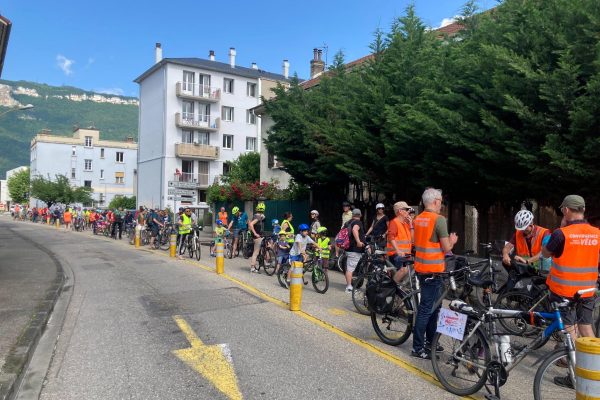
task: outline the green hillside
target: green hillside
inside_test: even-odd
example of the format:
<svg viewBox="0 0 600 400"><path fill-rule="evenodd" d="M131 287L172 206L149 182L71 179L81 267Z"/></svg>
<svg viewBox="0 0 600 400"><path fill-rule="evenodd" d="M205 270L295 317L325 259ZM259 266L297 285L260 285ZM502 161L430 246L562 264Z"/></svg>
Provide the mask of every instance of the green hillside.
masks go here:
<svg viewBox="0 0 600 400"><path fill-rule="evenodd" d="M101 103L88 100L80 101L56 98L51 96L80 95L91 95L95 93L68 86L56 87L25 81L12 81L0 80L0 84L8 85L14 88L19 87L36 90L40 97L11 93L10 96L22 104L32 104L35 108L27 110L10 112L0 117L0 178L4 179L6 170L22 165L29 165L29 148L31 139L42 129L50 129L54 135L60 135L71 136L75 125L83 127L95 126L99 130L102 139L125 140L129 135L137 139L138 125L138 105ZM118 97L124 100L136 100L130 97L100 94L105 97ZM6 107L0 106L0 113L7 111Z"/></svg>

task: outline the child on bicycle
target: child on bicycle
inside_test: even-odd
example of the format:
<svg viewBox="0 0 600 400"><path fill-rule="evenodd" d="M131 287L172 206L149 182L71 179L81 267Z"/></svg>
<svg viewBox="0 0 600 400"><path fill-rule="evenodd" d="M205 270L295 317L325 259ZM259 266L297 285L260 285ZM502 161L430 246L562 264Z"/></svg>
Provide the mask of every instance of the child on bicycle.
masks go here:
<svg viewBox="0 0 600 400"><path fill-rule="evenodd" d="M222 221L221 220L217 220L216 222L216 226L214 231L215 239L211 242L210 249L210 253L211 257L215 257L216 256L215 251L217 242L218 243L222 243L224 237L227 230Z"/></svg>
<svg viewBox="0 0 600 400"><path fill-rule="evenodd" d="M330 251L332 247L330 243L330 239L327 235L327 227L322 226L317 229L317 250L320 257L320 262L324 272L327 274L329 263Z"/></svg>
<svg viewBox="0 0 600 400"><path fill-rule="evenodd" d="M292 247L290 251L290 263L296 261L305 262L307 257L306 253L306 249L308 245L314 245L315 243L308 234L310 229L307 224L300 224L298 228L300 233L296 235L295 240ZM292 267L288 271L287 281L290 281L291 277Z"/></svg>
<svg viewBox="0 0 600 400"><path fill-rule="evenodd" d="M279 236L278 240L276 244L277 254L277 264L275 274L277 274L280 268L284 263L288 262L290 249L289 243L287 241L285 232L279 232Z"/></svg>

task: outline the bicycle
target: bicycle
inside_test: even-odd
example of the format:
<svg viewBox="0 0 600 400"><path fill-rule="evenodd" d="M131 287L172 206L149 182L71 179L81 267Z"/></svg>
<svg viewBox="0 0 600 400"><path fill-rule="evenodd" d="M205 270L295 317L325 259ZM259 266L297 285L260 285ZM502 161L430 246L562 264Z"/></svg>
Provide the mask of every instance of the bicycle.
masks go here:
<svg viewBox="0 0 600 400"><path fill-rule="evenodd" d="M191 232L187 237L187 248L190 259L196 257L196 260L200 261L201 255L201 247L199 239L199 233L198 235L199 227L196 225L194 225L191 230Z"/></svg>
<svg viewBox="0 0 600 400"><path fill-rule="evenodd" d="M173 230L173 224L164 224L164 226L159 230L158 234L155 239L153 245L155 249L169 250L170 244L170 235Z"/></svg>
<svg viewBox="0 0 600 400"><path fill-rule="evenodd" d="M224 257L227 258L232 259L233 255L233 251L232 240L230 236L230 231L226 229L225 236L223 239L224 249Z"/></svg>
<svg viewBox="0 0 600 400"><path fill-rule="evenodd" d="M486 387L487 392L486 399L500 399L500 387L507 381L509 372L525 358L527 354L547 342L554 332L558 331L562 332L564 346L544 356L535 376L533 389L535 400L541 400L549 397L541 392L547 381L554 383L549 391L554 398L560 388L567 392L557 398L573 398L573 389L558 386L556 379L548 379L547 374L551 366L559 368L557 375L562 379L570 379L571 387L575 387L575 349L570 333L566 331L559 311L570 306L572 301L565 299L559 303L552 303L552 312L524 312L520 310L495 309L488 298L488 308L484 311L479 311L461 301L453 301L450 305L450 309L466 316L463 338L459 339L437 332L432 342L432 348L440 349L432 359L432 365L437 378L446 389L456 395L465 396L477 393L488 382L493 386L494 394ZM510 345L510 337L497 330L496 321L506 317L511 318L522 318L532 323L550 322L548 326L537 336L535 340L515 353ZM476 282L472 280L472 284L486 288L493 286L492 280ZM578 291L574 300L578 301L581 295L596 290L596 287ZM560 362L568 368L559 367Z"/></svg>
<svg viewBox="0 0 600 400"><path fill-rule="evenodd" d="M307 261L303 263L303 277L306 272L311 272L311 282L313 287L317 293L323 294L328 290L329 284L329 280L328 276L322 268L322 264L318 262L320 258L315 258L313 253L312 255L308 255ZM277 276L279 284L284 288L289 289L289 283L287 280L288 272L292 267L289 258L280 266ZM309 283L303 279L304 285Z"/></svg>
<svg viewBox="0 0 600 400"><path fill-rule="evenodd" d="M269 240L270 236L263 236L259 252L257 256L257 266L256 272L259 272L261 267L263 268L265 272L268 276L272 276L274 274L277 264L277 259L275 251L273 250Z"/></svg>
<svg viewBox="0 0 600 400"><path fill-rule="evenodd" d="M374 264L376 262L381 262L386 255L386 251L379 249L377 245L367 237L365 249L353 273L352 284L352 300L355 307L360 314L366 315L370 315L371 313L367 303L367 299L365 295L365 290L366 284L372 276Z"/></svg>

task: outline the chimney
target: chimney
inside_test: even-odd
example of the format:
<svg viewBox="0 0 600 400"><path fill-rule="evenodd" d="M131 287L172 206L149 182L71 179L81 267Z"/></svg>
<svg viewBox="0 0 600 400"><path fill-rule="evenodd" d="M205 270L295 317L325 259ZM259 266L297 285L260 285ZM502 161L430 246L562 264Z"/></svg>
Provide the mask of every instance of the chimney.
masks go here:
<svg viewBox="0 0 600 400"><path fill-rule="evenodd" d="M162 52L161 43L156 43L155 48L155 63L159 63L162 59Z"/></svg>
<svg viewBox="0 0 600 400"><path fill-rule="evenodd" d="M289 63L287 59L285 60L283 60L283 74L286 80L289 76Z"/></svg>
<svg viewBox="0 0 600 400"><path fill-rule="evenodd" d="M255 62L253 62L251 66L252 69L257 70L258 68L257 63Z"/></svg>
<svg viewBox="0 0 600 400"><path fill-rule="evenodd" d="M214 50L210 50L209 53L209 58L211 61L215 61L215 54Z"/></svg>
<svg viewBox="0 0 600 400"><path fill-rule="evenodd" d="M134 138L130 136L128 137L127 138L127 143L134 143Z"/></svg>
<svg viewBox="0 0 600 400"><path fill-rule="evenodd" d="M322 60L322 50L316 49L318 48L314 48L313 51L313 58L310 62L310 79L314 78L323 72L325 68L325 64Z"/></svg>
<svg viewBox="0 0 600 400"><path fill-rule="evenodd" d="M231 47L229 51L229 58L230 66L233 68L235 68L235 60L236 52L235 48Z"/></svg>

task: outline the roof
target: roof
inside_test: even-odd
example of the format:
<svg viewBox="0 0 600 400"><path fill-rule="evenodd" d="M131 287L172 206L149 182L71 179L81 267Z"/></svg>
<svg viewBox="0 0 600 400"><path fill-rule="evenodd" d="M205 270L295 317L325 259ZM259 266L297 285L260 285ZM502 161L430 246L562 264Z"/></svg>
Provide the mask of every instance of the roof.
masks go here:
<svg viewBox="0 0 600 400"><path fill-rule="evenodd" d="M442 37L446 35L451 37L457 34L463 29L464 29L464 25L460 23L456 22L452 23L437 29L435 31L438 37Z"/></svg>
<svg viewBox="0 0 600 400"><path fill-rule="evenodd" d="M161 68L168 63L187 67L191 67L229 74L243 77L256 79L261 78L265 78L282 81L289 81L290 77L286 78L282 75L273 73L267 71L239 66L231 67L230 64L221 62L197 58L163 58L160 62L155 64L134 80L134 82L139 83L155 71Z"/></svg>

